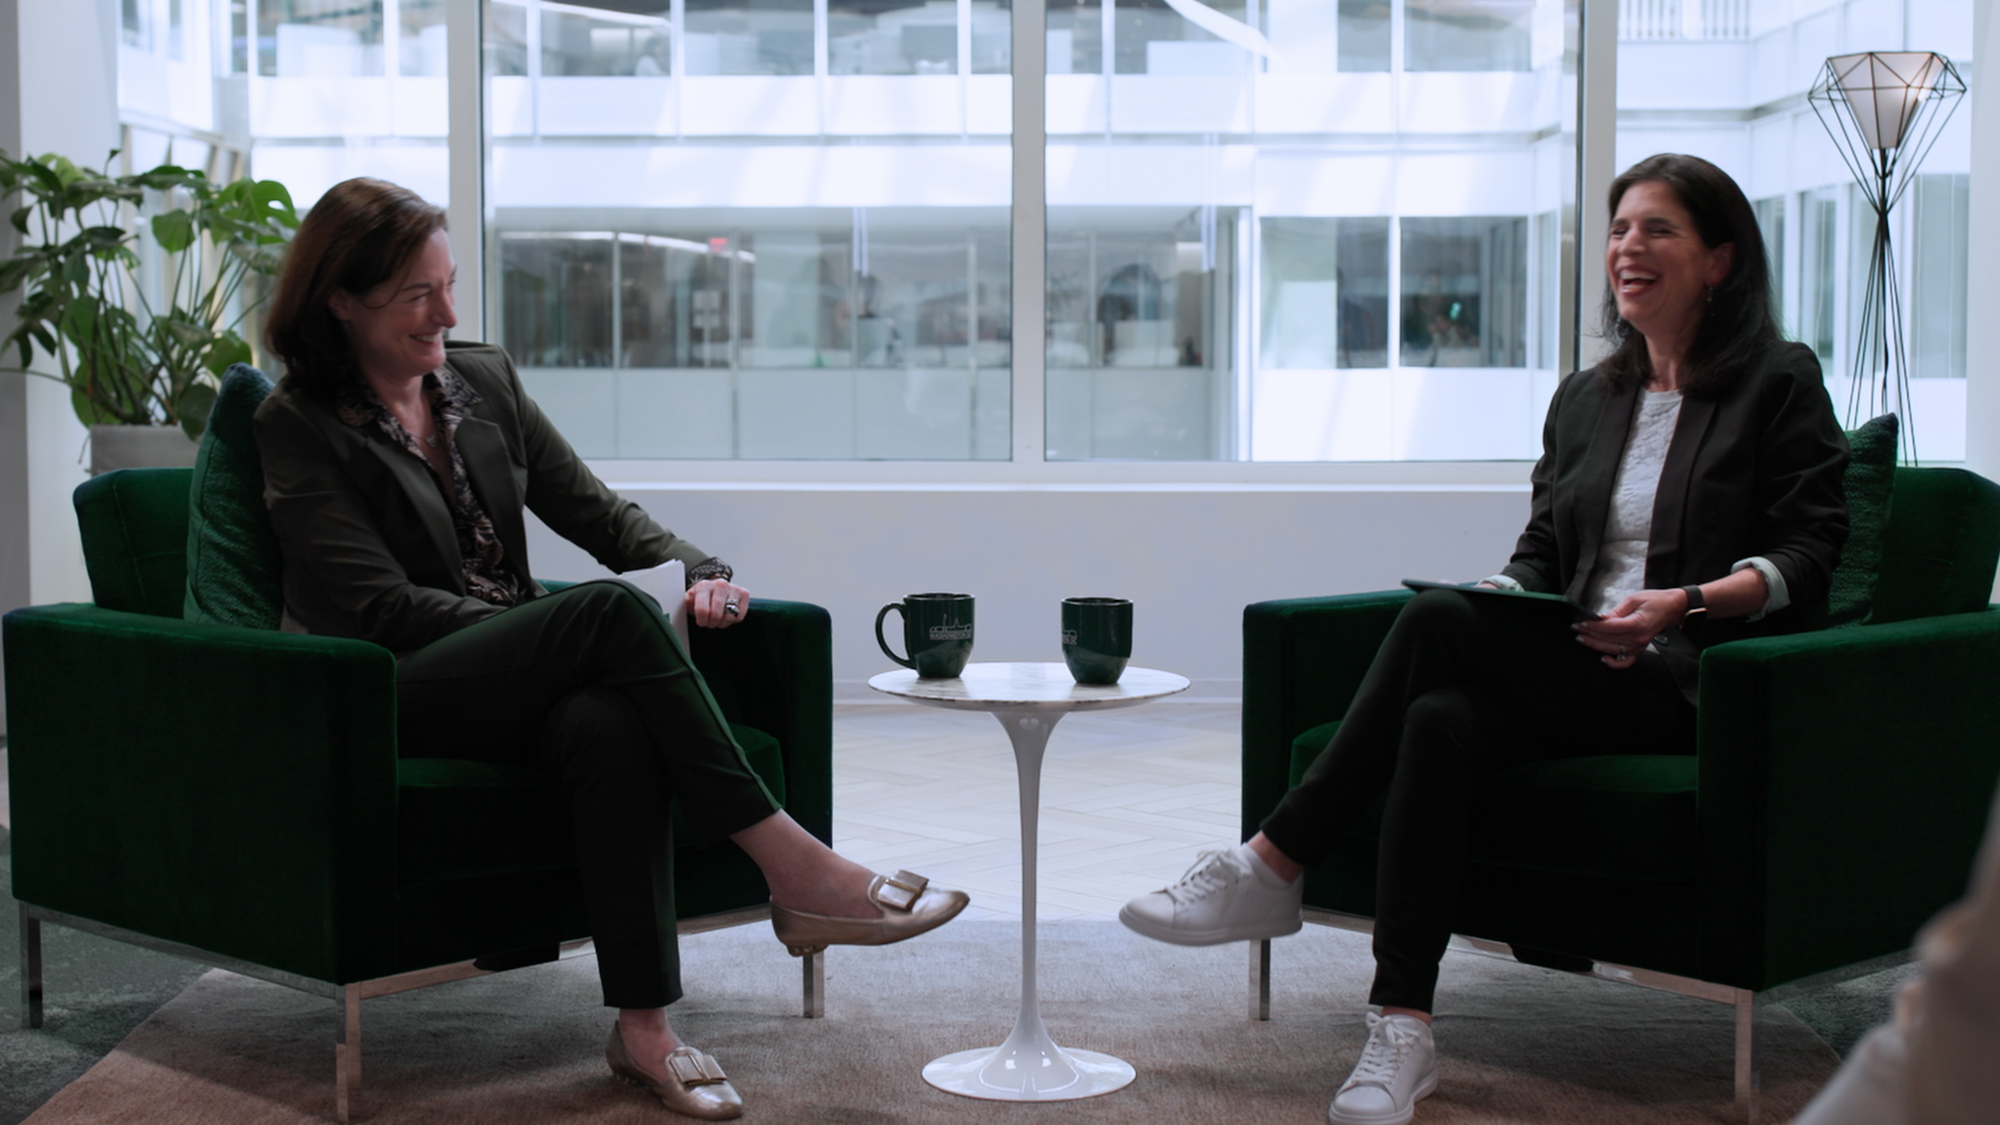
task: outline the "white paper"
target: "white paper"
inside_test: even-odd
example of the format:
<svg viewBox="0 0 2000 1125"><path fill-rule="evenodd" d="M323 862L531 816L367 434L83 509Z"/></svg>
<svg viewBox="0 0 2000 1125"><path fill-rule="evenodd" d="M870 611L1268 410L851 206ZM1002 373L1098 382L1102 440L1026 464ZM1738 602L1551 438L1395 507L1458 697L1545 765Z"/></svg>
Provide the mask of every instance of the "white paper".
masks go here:
<svg viewBox="0 0 2000 1125"><path fill-rule="evenodd" d="M650 595L658 601L681 641L684 651L688 649L688 629L685 596L685 564L678 560L671 560L652 568L627 572L616 578Z"/></svg>

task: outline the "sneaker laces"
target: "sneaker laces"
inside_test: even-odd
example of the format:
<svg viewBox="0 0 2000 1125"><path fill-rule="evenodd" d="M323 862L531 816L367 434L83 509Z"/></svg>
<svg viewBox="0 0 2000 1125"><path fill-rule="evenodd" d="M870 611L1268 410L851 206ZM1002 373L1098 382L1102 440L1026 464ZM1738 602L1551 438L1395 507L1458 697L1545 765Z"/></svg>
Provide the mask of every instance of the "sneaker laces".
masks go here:
<svg viewBox="0 0 2000 1125"><path fill-rule="evenodd" d="M1246 874L1225 850L1204 851L1177 883L1163 889L1169 900L1178 905L1187 905L1234 885Z"/></svg>
<svg viewBox="0 0 2000 1125"><path fill-rule="evenodd" d="M1421 1038L1421 1028L1413 1028L1401 1021L1394 1021L1371 1011L1366 1018L1369 1029L1369 1036L1360 1059L1342 1090L1366 1084L1378 1087L1393 1095L1397 1075L1410 1050Z"/></svg>

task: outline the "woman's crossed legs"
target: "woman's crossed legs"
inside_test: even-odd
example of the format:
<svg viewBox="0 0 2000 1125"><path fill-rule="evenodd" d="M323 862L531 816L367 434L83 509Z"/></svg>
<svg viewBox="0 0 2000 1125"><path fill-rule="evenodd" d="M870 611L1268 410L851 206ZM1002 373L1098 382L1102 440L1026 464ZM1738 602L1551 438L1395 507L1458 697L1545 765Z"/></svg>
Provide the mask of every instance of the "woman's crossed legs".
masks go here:
<svg viewBox="0 0 2000 1125"><path fill-rule="evenodd" d="M724 1099L713 1081L684 1087L671 1081L664 1059L685 1047L666 1021L665 1006L681 995L675 933L670 800L677 794L693 838L702 843L731 839L759 866L775 907L841 932L842 921L866 940L894 940L943 923L965 905L965 895L933 889L897 917L884 919L876 874L837 855L784 813L749 766L714 700L654 601L622 583L596 582L570 587L481 621L399 660L399 738L404 756L448 756L539 767L557 775L571 804L578 860L607 1005L621 1009L612 1055L624 1051L670 1106L698 1116L734 1116L733 1090Z"/></svg>
<svg viewBox="0 0 2000 1125"><path fill-rule="evenodd" d="M1628 669L1610 669L1540 607L1450 591L1430 591L1413 598L1395 622L1331 742L1248 843L1197 866L1182 883L1134 900L1120 917L1141 934L1193 944L1188 933L1230 933L1228 940L1296 932L1303 871L1322 862L1378 796L1384 797L1374 943L1377 971L1369 1000L1384 1012L1370 1018L1370 1045L1329 1115L1336 1121L1406 1122L1412 1103L1434 1084L1428 1028L1436 980L1463 874L1473 802L1483 779L1498 771L1537 760L1598 754L1685 754L1693 748L1693 713L1662 663L1650 656Z"/></svg>

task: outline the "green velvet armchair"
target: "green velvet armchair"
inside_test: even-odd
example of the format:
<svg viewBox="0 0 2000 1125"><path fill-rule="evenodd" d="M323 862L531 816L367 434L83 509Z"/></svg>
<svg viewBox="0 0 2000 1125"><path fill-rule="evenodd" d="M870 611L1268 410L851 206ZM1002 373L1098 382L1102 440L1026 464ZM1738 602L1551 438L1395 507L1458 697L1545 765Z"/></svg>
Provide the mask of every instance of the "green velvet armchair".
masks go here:
<svg viewBox="0 0 2000 1125"><path fill-rule="evenodd" d="M589 934L561 795L542 772L448 759L398 759L393 655L372 643L183 621L191 470L109 472L80 486L75 496L95 603L26 607L4 617L15 894L22 905L25 1024L40 1025L39 927L45 920L162 949L338 999L345 1005L335 1110L343 1121L359 1078L359 1001L429 983L548 959ZM814 605L761 599L740 628L693 631L692 653L755 768L797 821L824 841L831 833L831 668L829 615ZM729 843L676 850L676 902L683 933L768 918L768 889L750 859ZM805 1014L819 1015L821 962L805 966Z"/></svg>
<svg viewBox="0 0 2000 1125"><path fill-rule="evenodd" d="M1703 654L1695 756L1606 756L1538 763L1498 774L1475 812L1472 860L1453 930L1474 948L1736 1004L1736 1094L1747 1114L1756 1116L1755 1016L1759 1002L1903 960L1919 926L1964 891L2000 768L2000 607L1988 606L2000 545L2000 486L1960 469L1896 469L1871 617L1862 625L1713 646ZM1242 822L1246 839L1328 741L1409 591L1257 603L1245 609ZM1379 805L1306 882L1307 920L1368 932L1374 910ZM1252 1018L1269 1018L1268 942L1252 946Z"/></svg>

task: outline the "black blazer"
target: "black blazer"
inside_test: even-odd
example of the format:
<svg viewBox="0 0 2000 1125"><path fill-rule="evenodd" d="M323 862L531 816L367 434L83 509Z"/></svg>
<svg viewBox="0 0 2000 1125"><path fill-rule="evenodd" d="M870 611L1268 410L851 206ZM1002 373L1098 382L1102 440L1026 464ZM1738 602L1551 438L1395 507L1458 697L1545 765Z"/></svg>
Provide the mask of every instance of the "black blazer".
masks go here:
<svg viewBox="0 0 2000 1125"><path fill-rule="evenodd" d="M373 426L358 427L341 421L334 404L307 396L287 377L255 412L255 434L265 478L265 501L284 554L285 630L370 640L402 654L503 610L468 596L449 503L428 468ZM445 364L481 396L455 432L468 479L503 543L506 566L538 595L546 593L530 574L523 510L533 511L546 525L617 573L679 559L693 566L709 555L655 523L642 509L611 491L589 470L524 391L510 359L497 346L450 341Z"/></svg>
<svg viewBox="0 0 2000 1125"><path fill-rule="evenodd" d="M1791 605L1757 621L1734 619L1669 630L1660 651L1688 699L1694 701L1700 650L1710 644L1813 627L1822 615L1830 577L1848 533L1843 477L1849 449L1823 385L1818 360L1805 345L1785 342L1709 397L1685 396L1656 492L1645 578L1646 588L1667 589L1724 578L1736 561L1755 556L1767 557L1784 579ZM1615 478L1635 415L1638 386L1614 394L1596 368L1565 378L1551 404L1544 430L1544 453L1533 471L1531 517L1504 571L1528 589L1582 598L1598 558Z"/></svg>

